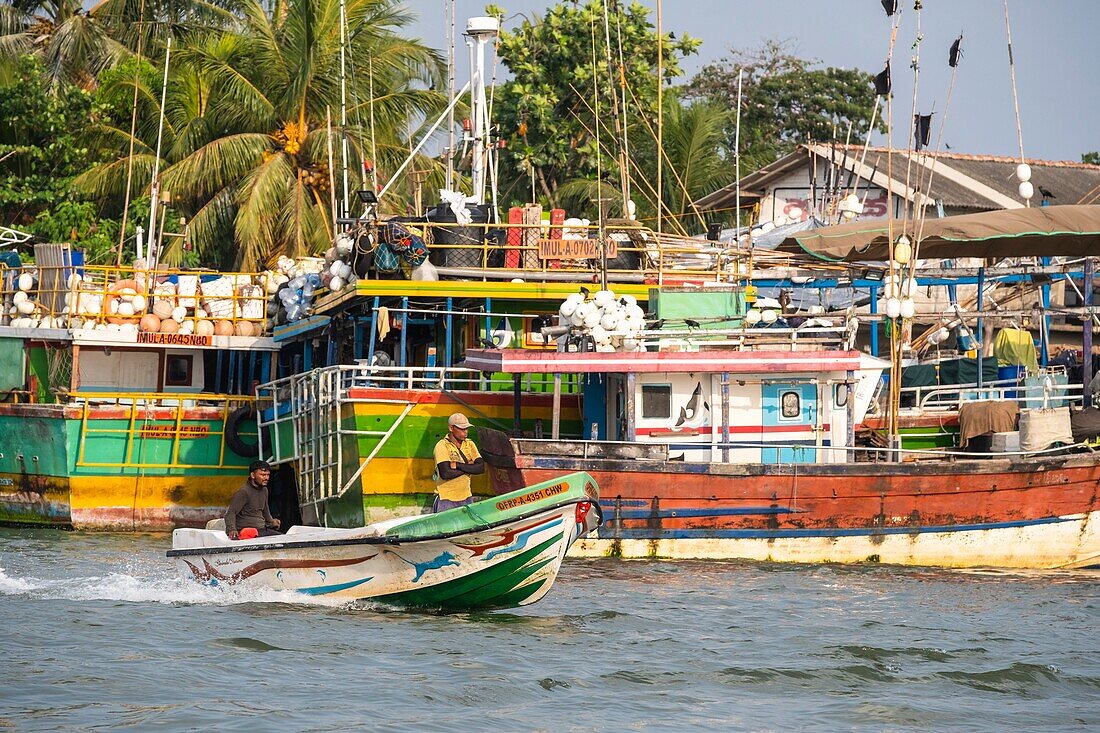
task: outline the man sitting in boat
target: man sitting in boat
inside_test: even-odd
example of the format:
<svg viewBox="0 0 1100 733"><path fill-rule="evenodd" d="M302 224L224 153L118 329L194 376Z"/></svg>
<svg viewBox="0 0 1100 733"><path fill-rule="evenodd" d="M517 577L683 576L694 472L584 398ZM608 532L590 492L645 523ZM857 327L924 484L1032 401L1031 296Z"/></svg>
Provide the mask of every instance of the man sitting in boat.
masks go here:
<svg viewBox="0 0 1100 733"><path fill-rule="evenodd" d="M230 540L247 539L259 536L269 536L279 534L280 520L271 516L268 504L268 485L270 478L270 465L265 461L257 460L250 463L248 480L233 496L227 508L225 516L225 530Z"/></svg>
<svg viewBox="0 0 1100 733"><path fill-rule="evenodd" d="M436 444L434 451L436 491L432 512L439 512L468 504L473 502L470 476L484 473L485 465L482 457L473 441L467 437L471 424L463 413L453 413L448 420L448 434Z"/></svg>

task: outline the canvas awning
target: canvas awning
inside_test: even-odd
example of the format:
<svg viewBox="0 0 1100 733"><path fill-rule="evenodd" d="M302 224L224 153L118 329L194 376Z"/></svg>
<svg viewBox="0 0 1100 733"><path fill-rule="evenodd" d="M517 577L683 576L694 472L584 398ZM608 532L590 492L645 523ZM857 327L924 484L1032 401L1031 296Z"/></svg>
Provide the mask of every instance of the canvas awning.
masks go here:
<svg viewBox="0 0 1100 733"><path fill-rule="evenodd" d="M1066 205L1011 209L925 220L918 257L931 259L964 257L985 258L1056 256L1100 256L1100 205ZM887 261L890 254L888 221L860 222L793 233L782 242L777 251L809 255L826 261ZM895 239L903 233L901 221L895 220L892 225ZM909 223L907 234L914 240L913 224Z"/></svg>

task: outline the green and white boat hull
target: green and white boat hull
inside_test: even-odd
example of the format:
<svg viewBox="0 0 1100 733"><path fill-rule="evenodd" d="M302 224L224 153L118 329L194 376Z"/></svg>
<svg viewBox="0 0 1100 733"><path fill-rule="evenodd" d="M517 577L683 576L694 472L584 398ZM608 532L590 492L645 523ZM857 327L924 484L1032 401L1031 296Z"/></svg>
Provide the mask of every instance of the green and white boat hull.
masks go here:
<svg viewBox="0 0 1100 733"><path fill-rule="evenodd" d="M450 609L499 608L527 605L541 599L550 589L571 543L595 530L601 522L597 485L588 473L579 472L442 513L396 519L355 529L294 527L285 535L232 542L221 530L177 529L173 534L173 548L167 553L185 573L206 584L290 590L305 594L354 600L371 599L396 605Z"/></svg>

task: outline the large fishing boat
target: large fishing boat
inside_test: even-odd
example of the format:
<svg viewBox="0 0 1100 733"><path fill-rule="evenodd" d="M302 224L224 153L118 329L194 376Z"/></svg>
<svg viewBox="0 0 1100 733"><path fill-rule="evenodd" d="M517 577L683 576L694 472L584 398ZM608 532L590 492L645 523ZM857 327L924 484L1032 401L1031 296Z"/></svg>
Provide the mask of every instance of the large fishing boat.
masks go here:
<svg viewBox="0 0 1100 733"><path fill-rule="evenodd" d="M500 419L482 420L476 435L491 466L492 485L481 492L510 491L573 470L590 470L603 488L601 502L608 521L598 537L577 543L582 553L631 557L746 557L809 562L870 560L950 566L1085 567L1097 564L1100 548L1095 516L1100 464L1069 436L1070 403L1087 397L1055 367L1010 381L938 387L932 403L914 387L891 396L887 376L903 364L864 354L866 330L888 327L902 352L913 317L783 310L712 270L647 288L645 320L639 328L630 293L576 293L554 314L544 300L507 341L496 340L490 311L435 314L423 301L419 315L432 338L461 334L460 348L435 342L467 369L445 365L382 367L372 359L356 365L333 365L262 387L269 451L275 460L303 464L303 511L321 523L342 523L362 510L371 520L417 512L431 490L430 445L443 431L429 424L405 431L401 422L425 401L440 419L456 404L477 408L484 399L513 414L514 422L498 431ZM1051 221L1010 224L996 211L977 222L983 247L995 235L1019 248L1024 231L1048 231L1041 245L1051 255L1095 234L1090 207L1075 224L1053 220L1074 212L1038 211L1030 216ZM901 439L903 406L909 400L967 427L938 436L939 446L912 446ZM371 469L390 440L397 447L406 483L399 489L374 480ZM436 292L538 286L538 272L523 271L525 283L444 281L429 283ZM871 421L890 438L883 443L857 438ZM954 314L930 314L929 332L938 332ZM806 270L790 270L782 284L793 287ZM636 274L659 282L669 273L641 270ZM534 405L525 384L547 390ZM870 262L878 255L864 243L856 248ZM1013 416L1007 425L992 418L1001 411ZM513 385L511 392L492 390L490 385ZM1066 267L1060 278L1083 276ZM988 437L979 450L973 435ZM960 234L953 246L968 246ZM537 414L541 425L524 422ZM459 383L470 391L450 392Z"/></svg>
<svg viewBox="0 0 1100 733"><path fill-rule="evenodd" d="M202 524L219 512L242 481L248 461L257 454L252 384L274 377L276 346L267 329L268 291L260 273L220 273L137 267L97 267L75 262L67 247L38 245L35 262L0 268L0 398L0 518L3 522L109 530L159 529Z"/></svg>

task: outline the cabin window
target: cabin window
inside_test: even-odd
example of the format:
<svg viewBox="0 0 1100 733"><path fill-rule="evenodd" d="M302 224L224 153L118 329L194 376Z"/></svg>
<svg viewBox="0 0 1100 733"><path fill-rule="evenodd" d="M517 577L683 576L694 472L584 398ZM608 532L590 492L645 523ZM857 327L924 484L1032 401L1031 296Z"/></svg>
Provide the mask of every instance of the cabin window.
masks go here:
<svg viewBox="0 0 1100 733"><path fill-rule="evenodd" d="M165 375L165 386L190 386L192 382L193 364L193 355L167 355Z"/></svg>
<svg viewBox="0 0 1100 733"><path fill-rule="evenodd" d="M642 406L642 419L658 419L671 417L672 385L655 385L651 384L641 386Z"/></svg>
<svg viewBox="0 0 1100 733"><path fill-rule="evenodd" d="M847 405L849 393L848 390L848 385L844 384L838 384L834 386L834 404L836 408L842 408Z"/></svg>
<svg viewBox="0 0 1100 733"><path fill-rule="evenodd" d="M799 393L795 391L786 391L782 393L780 401L781 414L781 418L789 420L799 418L801 414L801 398Z"/></svg>

